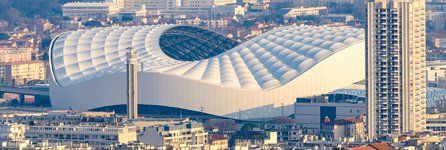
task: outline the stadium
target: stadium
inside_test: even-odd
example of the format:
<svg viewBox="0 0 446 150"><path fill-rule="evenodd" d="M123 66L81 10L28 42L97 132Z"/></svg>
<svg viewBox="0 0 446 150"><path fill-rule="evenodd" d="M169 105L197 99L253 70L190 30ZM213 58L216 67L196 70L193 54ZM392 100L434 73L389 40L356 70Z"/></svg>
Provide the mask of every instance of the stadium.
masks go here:
<svg viewBox="0 0 446 150"><path fill-rule="evenodd" d="M138 73L139 105L157 105L203 112L215 115L241 119L279 116L284 107L287 114L292 114L292 106L296 98L323 94L348 86L365 78L365 59L364 30L347 27L312 26L288 26L277 28L242 43L237 42L215 32L197 27L178 25L154 25L150 26L133 26L84 29L62 33L53 39L50 49L50 63L51 68L50 93L51 103L54 108L72 108L86 110L107 106L126 104L126 48L133 47L138 53L138 60L140 72Z"/></svg>

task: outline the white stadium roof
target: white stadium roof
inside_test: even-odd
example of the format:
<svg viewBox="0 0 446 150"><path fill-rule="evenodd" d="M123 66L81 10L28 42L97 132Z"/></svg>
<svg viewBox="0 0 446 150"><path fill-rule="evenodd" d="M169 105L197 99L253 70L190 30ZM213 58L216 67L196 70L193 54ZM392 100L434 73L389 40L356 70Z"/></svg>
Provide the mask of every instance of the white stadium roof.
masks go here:
<svg viewBox="0 0 446 150"><path fill-rule="evenodd" d="M175 54L184 55L176 58L167 55L168 51L178 49L178 47L170 50L163 49L164 45L160 45L160 40L169 30L182 28L178 31L169 33L175 35L192 34L186 30L209 31L191 26L165 25L148 26L114 27L72 31L61 34L52 42L51 65L54 78L59 87L68 87L110 74L125 72L126 49L131 46L137 50L139 62L143 64L143 71L149 73L163 74L218 86L242 90L270 90L281 86L292 80L308 70L319 62L333 54L349 46L359 42L363 42L364 36L364 30L345 27L307 26L290 26L278 28L256 37L239 45L233 43L212 32L211 38L199 38L199 44L219 45L227 43L227 46L219 47L221 54L206 54L202 57L187 58L187 60L180 60L185 55L190 55L197 46L189 44L187 40L167 38L167 43L181 47L188 47L182 51L188 54Z"/></svg>

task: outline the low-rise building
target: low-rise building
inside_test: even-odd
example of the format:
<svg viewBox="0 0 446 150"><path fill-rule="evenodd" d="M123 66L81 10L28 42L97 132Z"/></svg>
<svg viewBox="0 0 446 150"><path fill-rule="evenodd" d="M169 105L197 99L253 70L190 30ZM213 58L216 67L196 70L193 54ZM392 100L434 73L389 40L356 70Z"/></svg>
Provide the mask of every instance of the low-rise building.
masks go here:
<svg viewBox="0 0 446 150"><path fill-rule="evenodd" d="M46 66L44 62L42 61L26 61L22 62L0 63L0 78L3 79L3 85L6 80L7 85L12 86L16 86L25 84L28 81L34 80L38 80L45 81L46 79Z"/></svg>
<svg viewBox="0 0 446 150"><path fill-rule="evenodd" d="M442 38L437 37L433 38L433 41L434 47L439 48L446 48L446 37Z"/></svg>
<svg viewBox="0 0 446 150"><path fill-rule="evenodd" d="M0 63L20 62L25 61L31 61L31 54L33 50L32 48L15 48L7 47L3 47L1 48L0 49Z"/></svg>
<svg viewBox="0 0 446 150"><path fill-rule="evenodd" d="M330 22L343 23L347 23L354 20L354 16L347 14L331 14L327 15L321 16L322 19L329 20Z"/></svg>
<svg viewBox="0 0 446 150"><path fill-rule="evenodd" d="M180 19L176 20L177 25L178 24L187 25L202 26L210 28L221 28L228 27L228 20L224 19L217 19L207 20L203 20L197 17L198 18L192 19Z"/></svg>
<svg viewBox="0 0 446 150"><path fill-rule="evenodd" d="M294 7L292 8L284 8L280 9L278 13L281 15L283 15L284 18L295 18L298 16L317 16L322 14L326 14L327 8L328 7L306 7L308 8L300 7Z"/></svg>
<svg viewBox="0 0 446 150"><path fill-rule="evenodd" d="M89 146L88 144L78 143L51 143L46 140L40 141L36 143L35 144L28 140L23 140L25 141L14 141L2 142L0 146L0 149L5 150L93 150L93 147Z"/></svg>
<svg viewBox="0 0 446 150"><path fill-rule="evenodd" d="M355 118L341 119L337 119L331 120L327 117L324 121L320 132L321 136L325 138L326 140L343 142L348 141L348 142L361 141L365 140L365 128L364 123L361 119Z"/></svg>
<svg viewBox="0 0 446 150"><path fill-rule="evenodd" d="M326 95L318 96L307 98L298 98L294 105L294 115L295 121L302 125L308 129L314 129L314 133L318 134L325 119L327 116L330 120L339 119L343 119L352 118L365 115L367 110L365 102L363 104L364 97L354 95L344 94L328 94Z"/></svg>
<svg viewBox="0 0 446 150"><path fill-rule="evenodd" d="M298 124L292 123L285 123L287 124L278 123L270 124L272 123L268 123L263 125L263 129L267 131L276 131L277 133L278 142L283 142L281 143L288 142L295 142L300 141L302 140L303 132L303 126Z"/></svg>
<svg viewBox="0 0 446 150"><path fill-rule="evenodd" d="M277 136L277 132L271 131L242 131L244 132L237 133L237 135L233 138L235 138L235 142L234 146L236 150L239 149L239 150L246 149L275 149L271 147L278 145Z"/></svg>
<svg viewBox="0 0 446 150"><path fill-rule="evenodd" d="M26 127L25 133L25 137L30 140L34 142L38 142L43 140L47 140L52 143L63 142L85 143L90 145L96 148L109 148L109 145L118 144L124 144L132 142L137 140L137 135L135 126L129 126L125 125L121 126L101 126L79 125L61 125L55 126L37 125Z"/></svg>
<svg viewBox="0 0 446 150"><path fill-rule="evenodd" d="M446 113L438 113L436 114L427 114L426 119L426 129L431 132L436 133L442 133L446 132Z"/></svg>
<svg viewBox="0 0 446 150"><path fill-rule="evenodd" d="M206 145L204 149L209 150L225 150L229 148L228 138L227 138L220 134L209 134L209 141Z"/></svg>
<svg viewBox="0 0 446 150"><path fill-rule="evenodd" d="M199 149L204 147L208 142L208 132L205 131L203 125L200 123L193 121L186 120L186 121L181 122L173 124L160 125L154 126L144 127L141 136L139 137L139 141L157 147L168 147L177 148L184 149L182 148L193 149Z"/></svg>
<svg viewBox="0 0 446 150"><path fill-rule="evenodd" d="M5 141L23 141L25 138L25 125L21 124L4 122L0 124L0 142Z"/></svg>
<svg viewBox="0 0 446 150"><path fill-rule="evenodd" d="M115 3L101 2L73 2L71 3L67 3L62 6L62 12L64 16L75 17L81 18L84 20L90 19L91 18L95 19L96 18L105 18L113 15L117 15L120 11L120 7L119 5Z"/></svg>

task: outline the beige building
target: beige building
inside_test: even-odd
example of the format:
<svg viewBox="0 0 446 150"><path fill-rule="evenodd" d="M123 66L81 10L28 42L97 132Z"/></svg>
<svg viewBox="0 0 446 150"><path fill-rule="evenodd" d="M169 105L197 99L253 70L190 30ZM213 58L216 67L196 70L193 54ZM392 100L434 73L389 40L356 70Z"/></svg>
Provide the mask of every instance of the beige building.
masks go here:
<svg viewBox="0 0 446 150"><path fill-rule="evenodd" d="M377 136L396 135L411 131L419 132L425 130L426 122L426 62L425 11L425 0L372 0L367 3L367 13L366 67L366 82L368 101L368 133L370 138L376 138Z"/></svg>
<svg viewBox="0 0 446 150"><path fill-rule="evenodd" d="M121 6L116 3L108 2L74 2L70 3L67 3L62 6L62 11L64 16L74 17L78 17L87 20L85 19L96 18L104 18L108 17L112 15L116 15L120 12Z"/></svg>
<svg viewBox="0 0 446 150"><path fill-rule="evenodd" d="M192 121L185 121L180 123L172 124L160 125L158 126L144 127L142 135L140 136L138 140L144 143L158 147L171 147L175 149L202 149L208 142L208 132L205 131L203 126L200 123Z"/></svg>
<svg viewBox="0 0 446 150"><path fill-rule="evenodd" d="M365 127L362 120L360 119L355 118L341 119L335 119L331 121L327 118L322 125L321 132L320 131L321 136L326 138L326 140L337 141L346 141L347 138L352 138L354 142L355 141L361 141L365 139Z"/></svg>
<svg viewBox="0 0 446 150"><path fill-rule="evenodd" d="M177 25L178 24L185 25L204 26L210 28L219 28L228 27L228 20L224 19L219 19L207 20L203 20L197 17L198 18L192 19L176 20Z"/></svg>
<svg viewBox="0 0 446 150"><path fill-rule="evenodd" d="M24 61L31 61L31 55L32 49L30 48L0 48L0 62L3 63L15 62Z"/></svg>
<svg viewBox="0 0 446 150"><path fill-rule="evenodd" d="M0 141L23 141L25 138L25 134L24 136L25 130L25 125L14 123L7 123L5 122L0 124Z"/></svg>
<svg viewBox="0 0 446 150"><path fill-rule="evenodd" d="M35 142L43 140L47 140L55 143L59 142L61 143L68 142L81 143L85 143L96 148L107 148L111 145L116 144L126 144L137 140L136 127L132 126L99 126L75 125L77 126L69 125L50 126L40 125L34 126L28 126L25 131L25 137Z"/></svg>
<svg viewBox="0 0 446 150"><path fill-rule="evenodd" d="M16 86L25 84L27 81L34 80L42 80L42 81L46 80L46 66L44 62L40 61L26 61L24 62L0 63L0 78L7 82L8 85L12 86Z"/></svg>

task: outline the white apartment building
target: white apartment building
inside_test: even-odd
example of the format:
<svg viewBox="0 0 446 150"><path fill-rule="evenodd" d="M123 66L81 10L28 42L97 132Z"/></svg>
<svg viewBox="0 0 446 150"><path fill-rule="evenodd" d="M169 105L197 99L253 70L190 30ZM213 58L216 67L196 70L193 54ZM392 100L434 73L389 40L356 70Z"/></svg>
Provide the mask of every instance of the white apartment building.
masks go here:
<svg viewBox="0 0 446 150"><path fill-rule="evenodd" d="M120 7L117 3L107 2L75 2L71 3L67 3L62 6L62 11L64 16L68 16L72 18L74 17L78 17L87 20L85 19L96 18L105 18L109 16L116 15L120 12L121 6Z"/></svg>
<svg viewBox="0 0 446 150"><path fill-rule="evenodd" d="M132 13L138 11L145 10L147 11L147 15L159 15L160 11L164 11L169 10L171 11L182 5L180 0L116 0L120 2L118 3L123 3L123 9L121 9L121 13Z"/></svg>
<svg viewBox="0 0 446 150"><path fill-rule="evenodd" d="M23 141L25 138L25 125L21 124L13 123L8 123L4 122L0 124L0 142L7 141Z"/></svg>
<svg viewBox="0 0 446 150"><path fill-rule="evenodd" d="M167 147L171 147L175 149L199 149L204 147L208 142L208 132L205 131L203 126L199 123L192 121L185 121L179 123L156 126L146 127L143 128L142 134L139 138L139 141L157 147L161 147L165 146Z"/></svg>
<svg viewBox="0 0 446 150"><path fill-rule="evenodd" d="M376 136L395 135L411 131L419 132L425 130L426 122L426 65L425 8L425 0L372 0L367 3L367 13L366 68L366 82L368 101L368 132L369 138L376 138Z"/></svg>
<svg viewBox="0 0 446 150"><path fill-rule="evenodd" d="M205 20L201 20L201 19L197 17L198 18L192 19L176 20L176 24L186 25L203 26L210 28L219 28L228 27L228 20L224 19L219 19Z"/></svg>
<svg viewBox="0 0 446 150"><path fill-rule="evenodd" d="M126 144L133 141L136 141L137 139L136 127L132 126L90 126L76 125L78 126L68 125L49 126L41 125L37 125L35 126L30 126L26 127L25 133L25 137L35 142L46 140L50 142L64 142L85 143L97 148L107 148L113 144Z"/></svg>
<svg viewBox="0 0 446 150"><path fill-rule="evenodd" d="M281 11L287 12L282 16L285 18L295 18L298 16L316 16L321 14L327 11L327 7L310 7L306 8L300 7L295 7L293 8L284 8L279 11Z"/></svg>

